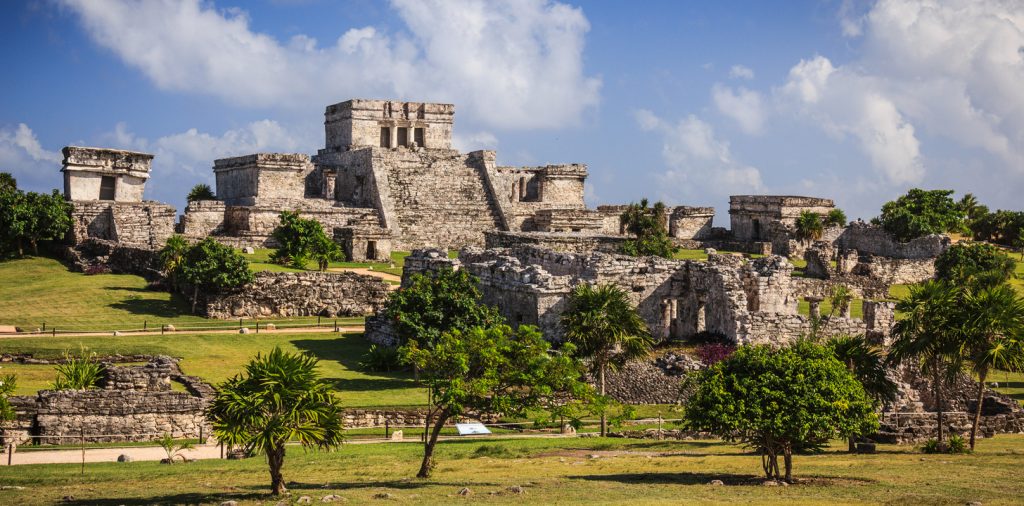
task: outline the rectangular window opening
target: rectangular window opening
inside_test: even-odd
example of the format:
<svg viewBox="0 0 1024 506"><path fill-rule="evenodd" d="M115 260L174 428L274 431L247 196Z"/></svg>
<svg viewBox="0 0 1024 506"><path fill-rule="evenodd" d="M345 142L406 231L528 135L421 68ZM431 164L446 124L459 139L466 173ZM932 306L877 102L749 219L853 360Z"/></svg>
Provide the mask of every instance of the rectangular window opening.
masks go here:
<svg viewBox="0 0 1024 506"><path fill-rule="evenodd" d="M414 133L414 139L417 146L421 147L425 147L424 139L425 137L425 128L415 128Z"/></svg>
<svg viewBox="0 0 1024 506"><path fill-rule="evenodd" d="M380 140L380 147L385 148L391 148L391 132L389 127L381 127Z"/></svg>
<svg viewBox="0 0 1024 506"><path fill-rule="evenodd" d="M408 147L408 128L403 127L399 127L397 131L397 146Z"/></svg>
<svg viewBox="0 0 1024 506"><path fill-rule="evenodd" d="M100 186L99 200L115 200L116 190L116 178L113 176L102 176Z"/></svg>

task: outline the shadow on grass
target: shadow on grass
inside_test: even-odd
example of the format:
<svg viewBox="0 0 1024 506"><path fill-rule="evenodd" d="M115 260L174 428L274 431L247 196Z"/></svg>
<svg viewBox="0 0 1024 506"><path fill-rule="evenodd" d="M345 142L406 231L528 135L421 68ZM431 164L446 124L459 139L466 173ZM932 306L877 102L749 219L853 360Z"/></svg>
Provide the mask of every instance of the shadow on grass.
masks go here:
<svg viewBox="0 0 1024 506"><path fill-rule="evenodd" d="M217 504L227 501L254 501L271 500L276 499L267 492L259 493L243 493L231 492L229 493L213 493L209 494L197 493L185 493L144 498L102 498L76 499L61 501L60 504L79 505L141 505L164 504L172 505L187 504Z"/></svg>
<svg viewBox="0 0 1024 506"><path fill-rule="evenodd" d="M141 316L150 316L156 318L174 318L191 315L189 308L185 303L174 300L169 301L149 299L127 299L119 302L111 303L108 307Z"/></svg>
<svg viewBox="0 0 1024 506"><path fill-rule="evenodd" d="M467 486L467 481L451 482L415 479L411 479L397 480L362 482L358 481L350 482L306 483L290 482L287 486L291 491L306 490L349 490L373 488L385 488L403 490L413 490L431 486L448 486L456 488ZM499 486L500 484L485 482L473 482L473 486Z"/></svg>
<svg viewBox="0 0 1024 506"><path fill-rule="evenodd" d="M683 472L667 473L626 473L602 475L590 475L568 476L569 479L589 481L609 481L627 484L690 485L699 485L708 484L713 480L720 480L727 485L759 485L765 478L746 474L710 473L697 473Z"/></svg>

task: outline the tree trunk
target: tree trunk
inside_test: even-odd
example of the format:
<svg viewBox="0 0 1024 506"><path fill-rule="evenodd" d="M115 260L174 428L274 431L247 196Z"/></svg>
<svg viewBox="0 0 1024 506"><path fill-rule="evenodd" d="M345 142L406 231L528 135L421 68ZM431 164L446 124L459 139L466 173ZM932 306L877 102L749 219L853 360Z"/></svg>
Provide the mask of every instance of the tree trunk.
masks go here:
<svg viewBox="0 0 1024 506"><path fill-rule="evenodd" d="M938 430L937 441L941 447L943 442L944 428L942 390L942 386L940 380L941 376L938 370L938 360L937 357L934 361L934 370L933 377L937 412Z"/></svg>
<svg viewBox="0 0 1024 506"><path fill-rule="evenodd" d="M601 364L599 370L599 379L600 393L602 397L605 396L606 387L605 386L605 371L606 367L605 364ZM606 407L602 409L600 420L600 437L606 437L607 433L607 428Z"/></svg>
<svg viewBox="0 0 1024 506"><path fill-rule="evenodd" d="M30 239L30 244L32 248L34 256L38 256L38 250L37 241L34 239Z"/></svg>
<svg viewBox="0 0 1024 506"><path fill-rule="evenodd" d="M979 372L979 383L977 395L977 404L969 442L971 450L973 451L975 447L976 436L981 418L985 386L985 381L987 377L987 367Z"/></svg>
<svg viewBox="0 0 1024 506"><path fill-rule="evenodd" d="M195 315L198 296L198 286L194 286L193 288L192 307L192 314Z"/></svg>
<svg viewBox="0 0 1024 506"><path fill-rule="evenodd" d="M22 257L24 256L22 240L20 237L17 240L18 257Z"/></svg>
<svg viewBox="0 0 1024 506"><path fill-rule="evenodd" d="M447 410L442 410L439 414L434 426L425 444L424 455L419 472L417 474L417 478L429 478L433 464L433 451L444 424L450 416Z"/></svg>
<svg viewBox="0 0 1024 506"><path fill-rule="evenodd" d="M268 462L270 470L272 493L274 495L280 495L285 494L286 490L281 469L282 469L285 455L285 448L283 444L279 444L274 448L267 452Z"/></svg>
<svg viewBox="0 0 1024 506"><path fill-rule="evenodd" d="M856 441L855 436L851 435L848 440L848 449L849 453L856 453ZM856 377L855 372L855 366L853 362L853 358L848 358L847 362L847 366L850 373Z"/></svg>
<svg viewBox="0 0 1024 506"><path fill-rule="evenodd" d="M788 483L792 483L792 451L791 446L787 444L784 449L784 458L785 476L784 480Z"/></svg>

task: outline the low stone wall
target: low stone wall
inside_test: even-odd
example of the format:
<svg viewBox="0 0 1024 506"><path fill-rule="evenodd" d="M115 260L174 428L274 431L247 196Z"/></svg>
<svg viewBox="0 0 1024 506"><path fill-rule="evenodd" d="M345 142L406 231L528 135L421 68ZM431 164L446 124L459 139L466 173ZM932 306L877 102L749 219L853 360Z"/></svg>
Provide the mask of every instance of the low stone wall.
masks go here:
<svg viewBox="0 0 1024 506"><path fill-rule="evenodd" d="M882 228L861 222L852 222L834 242L841 250L856 250L864 254L891 258L908 259L918 259L935 258L949 247L951 242L948 237L941 235L932 235L921 237L905 243L896 240Z"/></svg>
<svg viewBox="0 0 1024 506"><path fill-rule="evenodd" d="M629 238L622 236L598 235L583 233L514 232L513 232L485 232L486 248L511 248L519 246L533 246L566 253L585 254L595 251L599 251L607 253L618 253L623 242Z"/></svg>
<svg viewBox="0 0 1024 506"><path fill-rule="evenodd" d="M889 258L877 256L862 256L861 259L852 270L852 274L879 280L888 284L912 284L921 282L935 277L935 258L914 259L894 258Z"/></svg>
<svg viewBox="0 0 1024 506"><path fill-rule="evenodd" d="M124 245L148 248L160 248L175 231L176 210L172 206L156 202L74 201L72 213L72 227L68 235L69 243L76 244L91 238L114 241Z"/></svg>
<svg viewBox="0 0 1024 506"><path fill-rule="evenodd" d="M937 437L938 420L935 411L925 413L883 413L880 417L880 429L878 433L867 438L875 442L893 444L911 444L920 443ZM990 438L997 434L1015 434L1024 433L1024 412L1018 412L981 417L978 433L979 437ZM972 428L974 414L965 412L953 412L943 414L943 423L946 434L950 435L955 434L967 438Z"/></svg>
<svg viewBox="0 0 1024 506"><path fill-rule="evenodd" d="M178 227L178 232L190 238L201 239L211 235L222 233L224 228L224 218L226 206L222 201L215 200L189 201Z"/></svg>
<svg viewBox="0 0 1024 506"><path fill-rule="evenodd" d="M389 284L376 277L348 272L335 273L331 272L260 272L253 283L224 294L208 296L206 303L206 315L212 318L224 318L282 316L361 316L375 313L383 307L389 292Z"/></svg>
<svg viewBox="0 0 1024 506"><path fill-rule="evenodd" d="M92 267L100 266L109 269L110 273L139 275L150 281L155 281L162 278L159 255L159 249L126 245L112 241L97 239L86 239L73 247L69 247L64 251L64 256L73 270L83 272Z"/></svg>
<svg viewBox="0 0 1024 506"><path fill-rule="evenodd" d="M422 409L345 409L342 414L345 429L371 428L398 427L423 427L426 420L426 410ZM498 416L486 416L481 418L463 417L458 420L449 420L448 424L460 423L464 420L471 421L482 421L487 424L498 420Z"/></svg>

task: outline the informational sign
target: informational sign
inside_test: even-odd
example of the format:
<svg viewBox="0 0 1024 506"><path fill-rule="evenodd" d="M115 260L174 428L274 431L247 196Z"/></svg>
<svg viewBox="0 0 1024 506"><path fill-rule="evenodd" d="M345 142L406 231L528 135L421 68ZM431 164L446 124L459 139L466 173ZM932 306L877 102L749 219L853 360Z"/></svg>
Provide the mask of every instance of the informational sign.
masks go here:
<svg viewBox="0 0 1024 506"><path fill-rule="evenodd" d="M490 434L491 432L481 423L458 423L456 427L460 435L471 435Z"/></svg>

